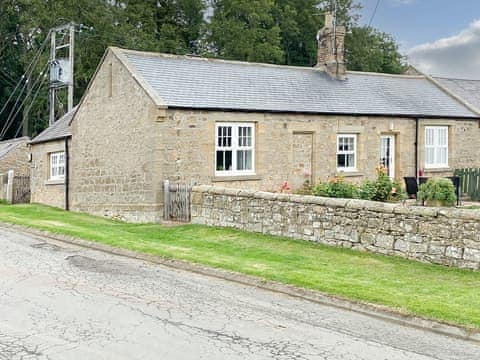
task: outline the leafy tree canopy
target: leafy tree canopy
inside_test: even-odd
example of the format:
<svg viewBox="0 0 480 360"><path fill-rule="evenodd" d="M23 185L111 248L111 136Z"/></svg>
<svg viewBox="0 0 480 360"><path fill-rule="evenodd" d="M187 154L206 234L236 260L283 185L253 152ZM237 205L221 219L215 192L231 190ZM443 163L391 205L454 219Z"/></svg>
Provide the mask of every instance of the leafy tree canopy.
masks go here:
<svg viewBox="0 0 480 360"><path fill-rule="evenodd" d="M182 54L192 53L229 59L304 66L315 65L317 49L316 33L323 26L324 12L333 11L332 0L61 0L1 0L0 5L0 109L6 104L6 110L0 114L0 130L16 100L7 103L16 83L35 57L51 28L70 22L83 26L77 27L75 54L75 86L76 102L82 96L106 48L112 46L141 50ZM391 36L369 27L359 27L357 23L360 6L357 0L337 0L338 23L347 27L346 49L347 68L354 70L400 73L404 70L404 60L398 51L398 46ZM31 135L35 135L45 127L49 117L46 84L29 112ZM48 43L31 75L33 81L40 77L48 59ZM21 111L16 117L9 136L13 136L22 119ZM59 103L66 103L65 95L60 95ZM25 97L24 93L17 96L21 101ZM211 16L204 16L207 9Z"/></svg>

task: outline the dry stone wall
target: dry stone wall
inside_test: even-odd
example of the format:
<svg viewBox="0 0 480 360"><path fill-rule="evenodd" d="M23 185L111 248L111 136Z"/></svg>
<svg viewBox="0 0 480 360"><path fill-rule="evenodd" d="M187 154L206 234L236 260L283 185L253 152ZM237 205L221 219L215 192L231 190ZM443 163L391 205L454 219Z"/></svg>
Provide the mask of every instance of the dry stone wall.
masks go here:
<svg viewBox="0 0 480 360"><path fill-rule="evenodd" d="M193 187L192 200L192 223L228 227L250 231L301 239L337 246L390 255L394 255L438 264L478 270L480 266L480 211L472 210L417 207L352 199L338 199L273 193L206 186Z"/></svg>

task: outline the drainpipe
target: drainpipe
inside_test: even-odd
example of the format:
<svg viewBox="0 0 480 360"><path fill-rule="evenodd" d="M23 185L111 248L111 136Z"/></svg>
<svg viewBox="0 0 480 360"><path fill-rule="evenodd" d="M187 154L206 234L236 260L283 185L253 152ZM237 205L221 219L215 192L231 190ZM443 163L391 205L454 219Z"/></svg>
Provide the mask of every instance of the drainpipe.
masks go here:
<svg viewBox="0 0 480 360"><path fill-rule="evenodd" d="M418 149L419 137L419 118L416 118L415 121L415 176L417 179L418 181L419 167L419 157L418 159L419 153Z"/></svg>
<svg viewBox="0 0 480 360"><path fill-rule="evenodd" d="M68 137L66 137L65 140L65 191L65 210L69 211L69 154Z"/></svg>

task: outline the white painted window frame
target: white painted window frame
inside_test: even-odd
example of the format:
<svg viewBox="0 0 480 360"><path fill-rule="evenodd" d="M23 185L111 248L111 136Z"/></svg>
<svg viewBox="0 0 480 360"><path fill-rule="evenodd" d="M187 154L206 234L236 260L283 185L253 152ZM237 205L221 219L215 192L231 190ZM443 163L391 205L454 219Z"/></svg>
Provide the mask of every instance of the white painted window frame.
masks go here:
<svg viewBox="0 0 480 360"><path fill-rule="evenodd" d="M339 172L356 172L357 170L357 140L358 134L353 134L344 133L340 134L337 134L336 151L336 157L335 159L338 173ZM354 157L354 166L348 167L339 167L338 164L338 155L348 155L353 153ZM353 138L354 150L352 151L339 150L339 142L340 138Z"/></svg>
<svg viewBox="0 0 480 360"><path fill-rule="evenodd" d="M255 123L251 122L218 122L215 127L215 152L214 156L215 176L248 176L255 175L255 143L256 139L255 130ZM237 150L250 150L252 153L252 169L246 170L237 170ZM232 170L217 170L217 151L232 151ZM218 129L221 127L232 127L232 142L230 147L218 146ZM251 130L251 146L240 146L238 136L240 127L249 127Z"/></svg>
<svg viewBox="0 0 480 360"><path fill-rule="evenodd" d="M425 126L424 160L425 168L428 169L445 168L449 168L449 130L448 126ZM438 150L443 148L447 149L446 151L445 163L439 162L438 159ZM439 135L440 131L445 131L446 135L446 145L439 144L440 137ZM427 163L427 149L433 149L433 157L434 159L432 163ZM427 137L429 131L433 131L433 145L427 145Z"/></svg>
<svg viewBox="0 0 480 360"><path fill-rule="evenodd" d="M57 152L53 152L49 154L49 180L55 181L60 180L64 180L65 178L65 153L64 151L61 151ZM63 174L61 174L61 169L63 169Z"/></svg>

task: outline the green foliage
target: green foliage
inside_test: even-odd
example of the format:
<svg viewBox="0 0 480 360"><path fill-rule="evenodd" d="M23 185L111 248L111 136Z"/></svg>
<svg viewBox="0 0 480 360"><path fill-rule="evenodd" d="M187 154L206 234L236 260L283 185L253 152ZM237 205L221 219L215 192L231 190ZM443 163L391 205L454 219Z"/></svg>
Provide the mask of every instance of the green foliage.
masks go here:
<svg viewBox="0 0 480 360"><path fill-rule="evenodd" d="M377 179L374 181L366 180L360 185L353 184L345 181L343 177L338 176L326 182L321 182L313 187L313 194L317 196L341 198L359 198L364 200L368 200L384 202L394 202L402 200L406 198L405 192L399 183L390 179L383 167L379 167L377 170Z"/></svg>
<svg viewBox="0 0 480 360"><path fill-rule="evenodd" d="M456 203L456 198L455 189L453 183L449 179L441 178L431 178L424 184L420 185L418 194L417 195L418 200L422 201L433 202L439 202L443 206L452 206Z"/></svg>
<svg viewBox="0 0 480 360"><path fill-rule="evenodd" d="M381 304L413 314L480 328L480 297L478 293L480 277L478 272L427 264L395 257L382 256L363 252L325 246L316 243L222 228L193 225L166 227L159 224L129 224L75 212L66 212L62 210L39 205L16 205L12 206L0 206L0 221L22 225L37 229L71 236L152 255L183 260L254 276L370 303Z"/></svg>
<svg viewBox="0 0 480 360"><path fill-rule="evenodd" d="M362 184L359 189L359 195L360 199L367 200L373 200L375 196L377 191L376 187L376 183L374 182L375 181L365 180Z"/></svg>
<svg viewBox="0 0 480 360"><path fill-rule="evenodd" d="M345 39L346 57L346 62L349 70L398 74L403 73L406 69L406 62L404 57L399 53L397 44L390 35L379 31L371 27L353 27L349 33L348 32Z"/></svg>
<svg viewBox="0 0 480 360"><path fill-rule="evenodd" d="M359 198L359 191L358 187L354 184L345 181L343 177L339 176L341 177L336 177L329 181L324 183L320 183L316 185L313 189L314 195L318 196L340 198Z"/></svg>
<svg viewBox="0 0 480 360"><path fill-rule="evenodd" d="M284 53L281 47L281 34L280 27L275 22L274 16L275 4L273 0L217 0L213 2L214 14L209 25L209 33L210 53L221 58L247 61L273 63L283 63Z"/></svg>

